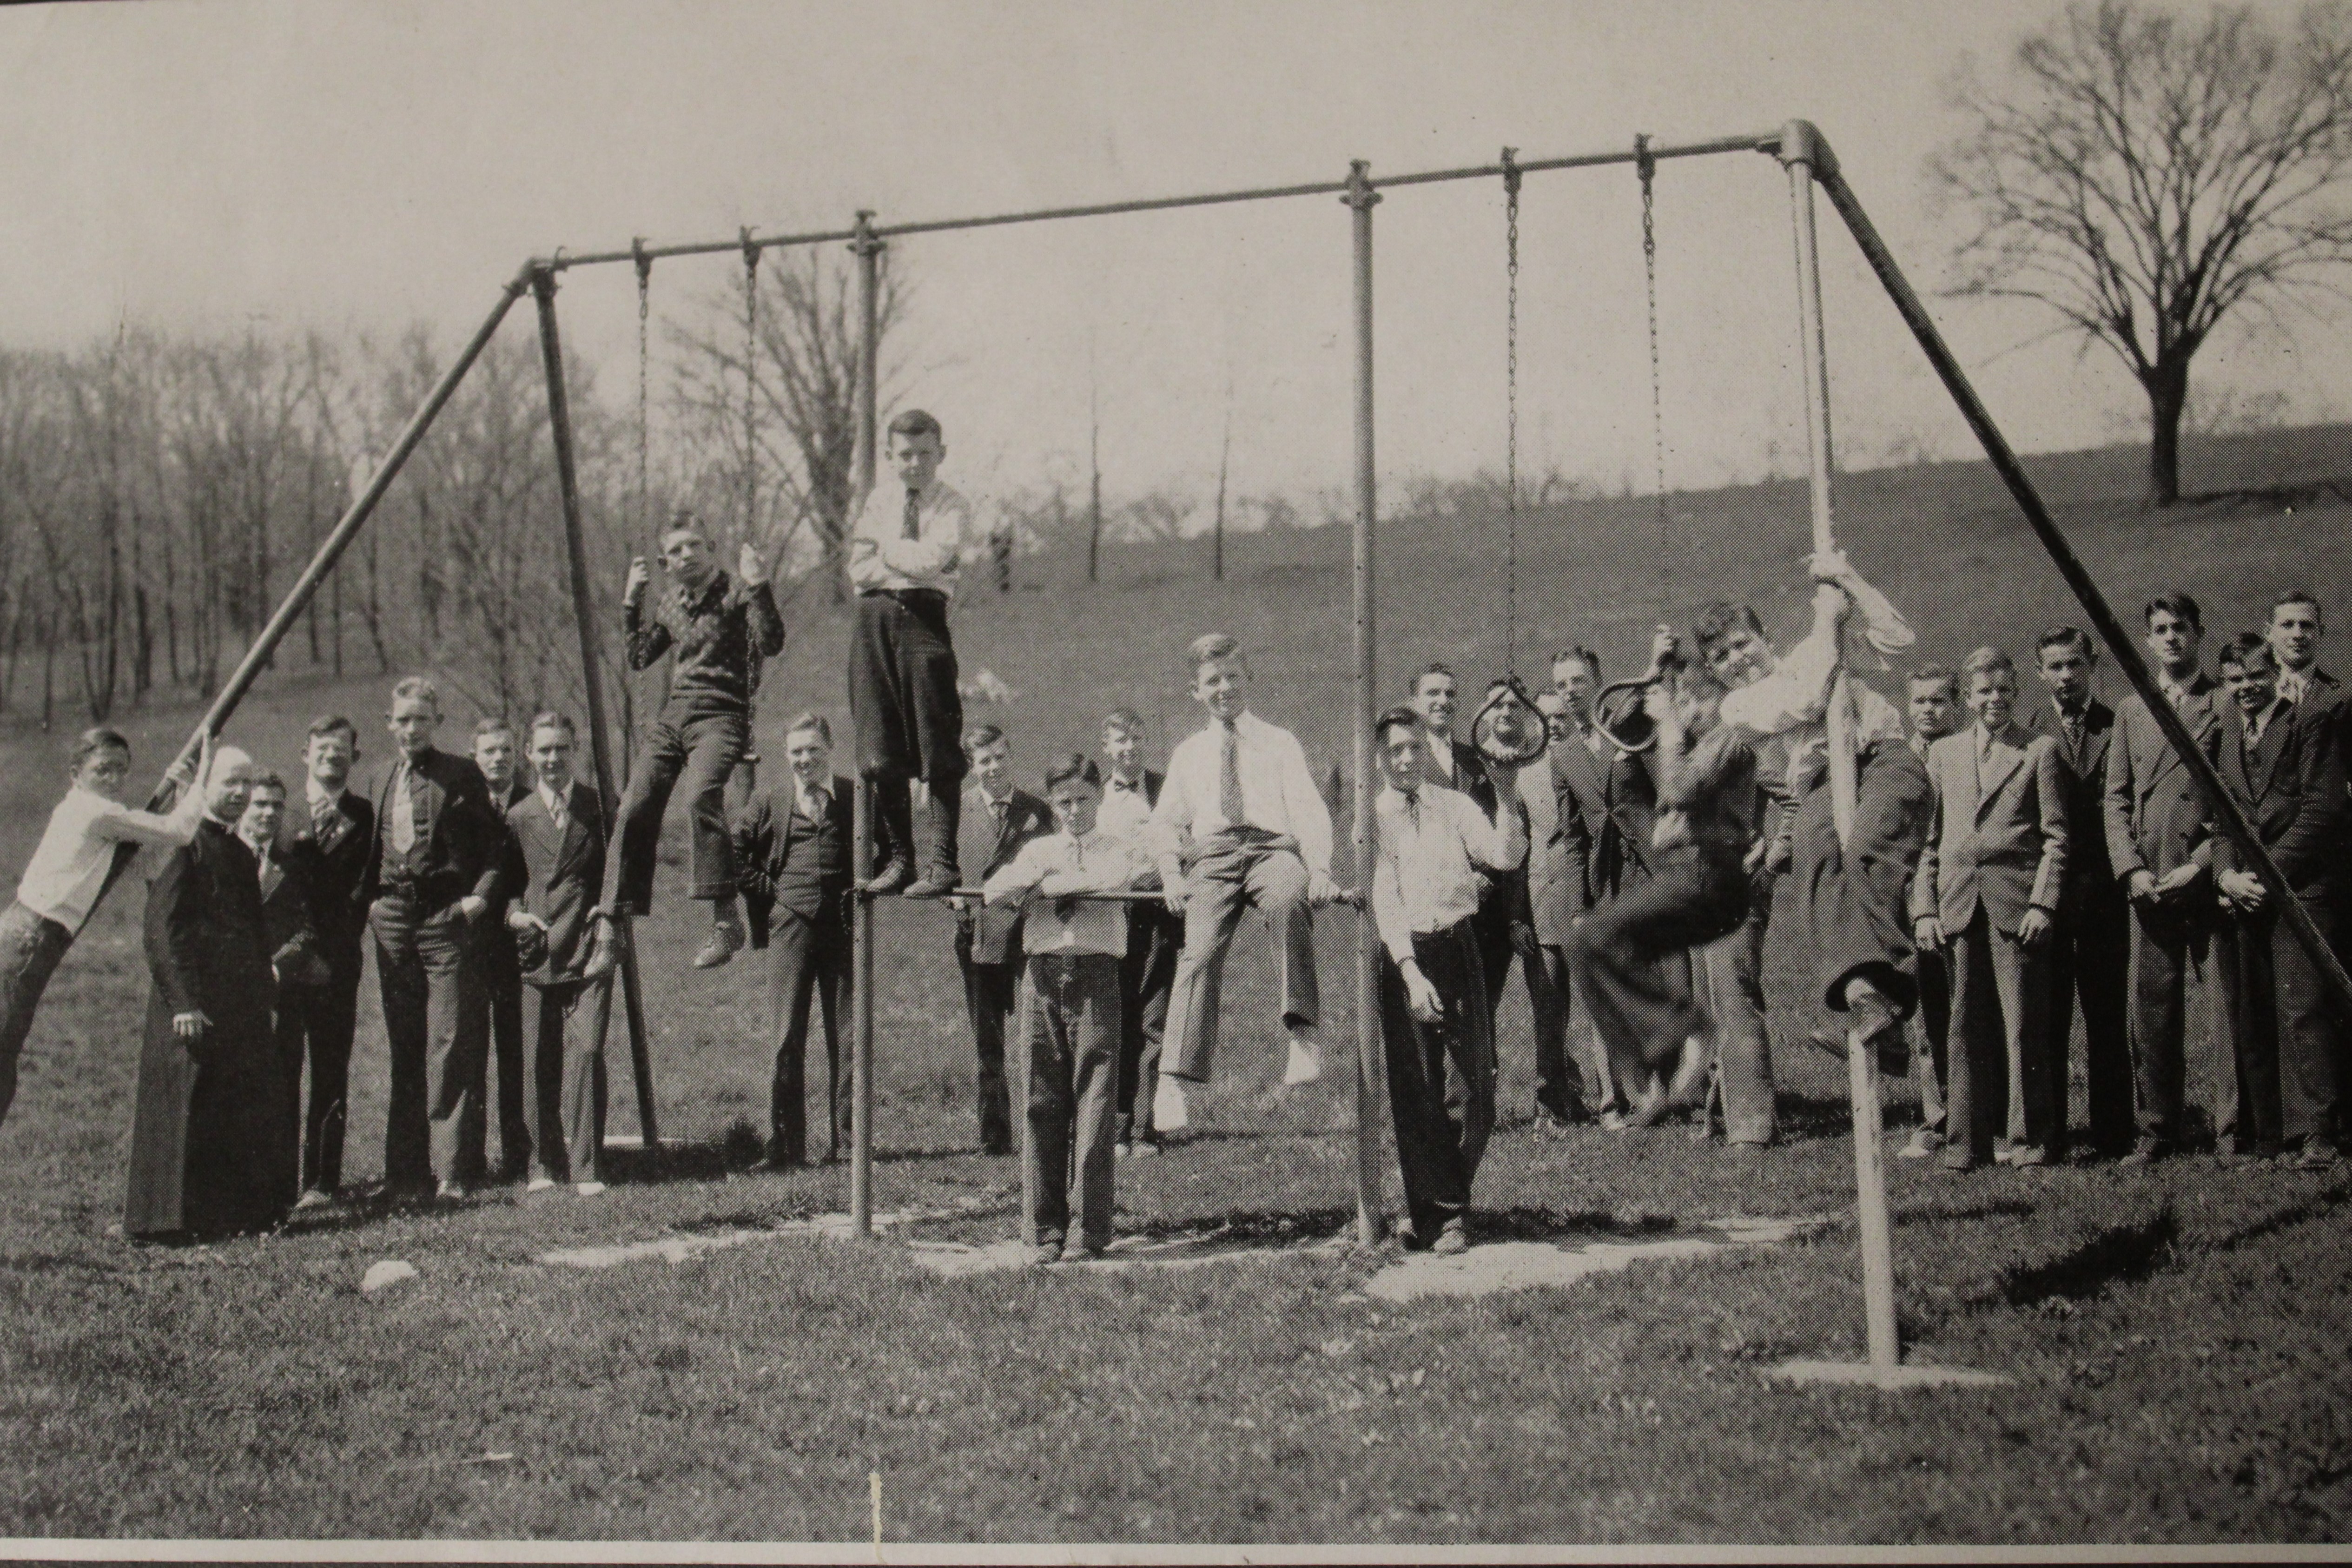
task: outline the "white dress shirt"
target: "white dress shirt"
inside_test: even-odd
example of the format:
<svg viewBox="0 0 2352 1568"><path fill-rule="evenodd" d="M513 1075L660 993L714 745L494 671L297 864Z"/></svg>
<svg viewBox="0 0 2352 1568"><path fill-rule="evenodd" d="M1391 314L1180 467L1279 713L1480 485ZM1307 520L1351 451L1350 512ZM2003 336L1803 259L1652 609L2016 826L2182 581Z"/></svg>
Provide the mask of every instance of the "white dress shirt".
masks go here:
<svg viewBox="0 0 2352 1568"><path fill-rule="evenodd" d="M1058 873L1078 879L1088 892L1128 889L1149 869L1149 863L1133 840L1097 830L1081 839L1060 831L1030 841L983 885L984 900L992 905L1016 900L1036 887L1046 876ZM1030 953L1096 953L1123 958L1128 947L1129 925L1125 905L1118 900L1075 900L1068 903L1066 913L1059 899L1036 898L1027 906L1023 925L1024 950Z"/></svg>
<svg viewBox="0 0 2352 1568"><path fill-rule="evenodd" d="M1143 842L1152 808L1146 795L1144 777L1139 773L1130 787L1114 774L1105 777L1102 800L1097 813L1097 827L1100 832Z"/></svg>
<svg viewBox="0 0 2352 1568"><path fill-rule="evenodd" d="M893 477L884 477L870 489L851 530L846 568L849 582L856 591L930 589L953 599L964 554L985 542L973 504L955 489L935 479L918 500L919 536L911 541L904 536L904 510L908 489Z"/></svg>
<svg viewBox="0 0 2352 1568"><path fill-rule="evenodd" d="M1165 858L1178 858L1185 834L1197 842L1237 825L1297 837L1301 858L1310 873L1328 876L1333 844L1332 823L1299 742L1290 732L1244 711L1234 724L1244 824L1228 823L1220 805L1223 727L1216 721L1179 743L1171 755L1166 780L1151 817L1152 852Z"/></svg>
<svg viewBox="0 0 2352 1568"><path fill-rule="evenodd" d="M2308 684L2311 671L2316 668L2315 664L2308 666L2302 671L2291 670L2282 663L2277 669L2276 692L2278 697L2290 703L2300 703L2304 699Z"/></svg>
<svg viewBox="0 0 2352 1568"><path fill-rule="evenodd" d="M1412 936L1443 931L1475 914L1485 882L1480 867L1500 873L1515 869L1525 852L1524 841L1514 847L1511 833L1488 820L1475 802L1460 791L1424 784L1411 800L1390 785L1374 798L1377 847L1372 892L1373 913L1381 939L1399 964L1412 957Z"/></svg>
<svg viewBox="0 0 2352 1568"><path fill-rule="evenodd" d="M132 808L76 784L56 807L20 881L16 900L37 914L77 933L93 909L118 842L180 846L191 842L202 815L202 798L194 787L184 787L179 804L168 816Z"/></svg>

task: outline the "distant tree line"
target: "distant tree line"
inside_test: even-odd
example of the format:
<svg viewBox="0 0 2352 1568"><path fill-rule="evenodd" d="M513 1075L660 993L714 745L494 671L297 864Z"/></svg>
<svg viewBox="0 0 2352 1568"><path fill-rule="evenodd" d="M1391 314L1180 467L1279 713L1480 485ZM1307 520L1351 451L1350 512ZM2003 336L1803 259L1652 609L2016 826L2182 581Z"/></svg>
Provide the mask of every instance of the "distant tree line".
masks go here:
<svg viewBox="0 0 2352 1568"><path fill-rule="evenodd" d="M448 362L446 347L421 326L390 336L260 330L196 336L128 327L68 353L0 347L0 717L102 722L127 708L211 692L247 649ZM578 707L582 689L541 363L527 311L518 311L481 357L272 660L276 668L336 676L429 668L477 708L517 715L541 702ZM618 661L618 591L629 555L651 552L660 523L679 505L696 508L728 552L748 536L802 580L837 564L854 484L856 298L845 269L813 259L762 268L748 426L741 292L695 299L664 320L659 385L649 375L643 426L633 395L615 406L593 395L597 372L574 350L566 363L593 586L608 660ZM896 288L886 290L885 326L898 319Z"/></svg>

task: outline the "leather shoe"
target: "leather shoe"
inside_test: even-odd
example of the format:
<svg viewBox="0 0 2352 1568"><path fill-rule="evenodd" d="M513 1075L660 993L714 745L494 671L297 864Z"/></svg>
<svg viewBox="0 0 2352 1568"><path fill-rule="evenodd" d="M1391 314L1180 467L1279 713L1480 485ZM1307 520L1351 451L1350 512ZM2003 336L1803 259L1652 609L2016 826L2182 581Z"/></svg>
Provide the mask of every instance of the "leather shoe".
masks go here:
<svg viewBox="0 0 2352 1568"><path fill-rule="evenodd" d="M2293 1167L2299 1170L2322 1170L2333 1167L2337 1162L2337 1152L2326 1139L2314 1136L2306 1139L2293 1162Z"/></svg>
<svg viewBox="0 0 2352 1568"><path fill-rule="evenodd" d="M2118 1168L2134 1168L2146 1166L2164 1157L2168 1152L2159 1140L2143 1137L2136 1142L2131 1151L2119 1158L2116 1163Z"/></svg>
<svg viewBox="0 0 2352 1568"><path fill-rule="evenodd" d="M904 858L893 858L863 885L863 891L873 897L891 896L901 892L914 878L911 864Z"/></svg>
<svg viewBox="0 0 2352 1568"><path fill-rule="evenodd" d="M694 968L705 970L713 969L728 963L747 940L744 929L740 921L723 921L713 926L709 939L692 961Z"/></svg>

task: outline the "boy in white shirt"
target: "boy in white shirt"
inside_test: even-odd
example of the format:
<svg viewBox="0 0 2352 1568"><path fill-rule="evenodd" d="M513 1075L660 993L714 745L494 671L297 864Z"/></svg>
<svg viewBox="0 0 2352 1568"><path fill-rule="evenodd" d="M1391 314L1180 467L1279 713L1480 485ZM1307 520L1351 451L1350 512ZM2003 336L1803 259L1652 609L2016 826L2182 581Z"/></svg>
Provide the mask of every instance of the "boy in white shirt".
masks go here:
<svg viewBox="0 0 2352 1568"><path fill-rule="evenodd" d="M17 1084L19 1056L49 978L96 904L121 845L183 847L192 841L203 812L204 787L190 787L194 780L209 780L215 746L207 734L195 759L181 758L168 776L180 789L179 801L168 816L135 809L121 802L132 760L129 741L114 729L94 728L81 733L70 756L68 794L53 810L47 828L24 872L16 898L0 915L0 1121L4 1121Z"/></svg>
<svg viewBox="0 0 2352 1568"><path fill-rule="evenodd" d="M1059 831L1031 841L983 884L988 903L1024 900L1024 943L1027 956L1021 1005L1025 1084L1023 1242L1037 1265L1053 1264L1064 1256L1075 1187L1083 1252L1098 1258L1111 1240L1117 1079L1122 1014L1120 964L1128 946L1128 922L1121 903L1072 896L1127 889L1149 871L1150 865L1132 840L1096 831L1102 793L1097 766L1083 755L1072 754L1049 768L1043 784Z"/></svg>
<svg viewBox="0 0 2352 1568"><path fill-rule="evenodd" d="M1151 822L1152 844L1170 908L1183 910L1187 929L1173 985L1168 1037L1153 1104L1153 1121L1163 1133L1189 1124L1183 1081L1207 1082L1216 1038L1219 992L1225 952L1244 909L1261 910L1274 932L1280 963L1280 1015L1291 1038L1285 1084L1311 1082L1320 1076L1319 1005L1311 913L1339 896L1328 872L1332 844L1331 820L1297 737L1246 710L1245 692L1251 673L1234 637L1210 633L1190 646L1194 692L1213 722L1175 747Z"/></svg>
<svg viewBox="0 0 2352 1568"><path fill-rule="evenodd" d="M1496 1057L1476 927L1480 898L1491 876L1517 870L1528 851L1526 816L1517 800L1516 767L1489 763L1501 804L1493 821L1469 795L1426 777L1427 756L1414 710L1398 707L1382 715L1375 733L1386 785L1373 802L1378 841L1371 891L1372 911L1382 944L1381 1022L1410 1237L1444 1256L1465 1251L1470 1188L1496 1120Z"/></svg>

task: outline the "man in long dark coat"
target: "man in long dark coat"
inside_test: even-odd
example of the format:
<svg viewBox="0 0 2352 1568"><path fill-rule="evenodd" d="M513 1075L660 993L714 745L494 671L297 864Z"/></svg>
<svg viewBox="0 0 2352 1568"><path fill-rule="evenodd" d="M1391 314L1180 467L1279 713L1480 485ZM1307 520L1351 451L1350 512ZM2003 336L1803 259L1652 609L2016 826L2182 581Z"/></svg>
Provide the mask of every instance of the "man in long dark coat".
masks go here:
<svg viewBox="0 0 2352 1568"><path fill-rule="evenodd" d="M152 980L137 1087L123 1228L130 1237L200 1237L266 1228L283 1216L286 1202L276 1180L293 1156L281 1148L289 1131L280 1111L280 1074L272 1025L275 987L255 858L234 831L247 801L253 763L244 753L225 747L218 754L205 816L193 843L171 852L150 890L144 942Z"/></svg>

